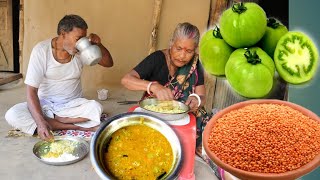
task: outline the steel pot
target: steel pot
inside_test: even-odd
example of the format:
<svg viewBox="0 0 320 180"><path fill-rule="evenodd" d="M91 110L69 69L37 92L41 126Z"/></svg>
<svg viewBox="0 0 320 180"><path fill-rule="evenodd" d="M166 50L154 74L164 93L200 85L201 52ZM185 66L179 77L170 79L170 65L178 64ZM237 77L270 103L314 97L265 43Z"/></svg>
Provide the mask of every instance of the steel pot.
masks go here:
<svg viewBox="0 0 320 180"><path fill-rule="evenodd" d="M107 147L110 139L113 133L119 129L127 126L141 124L141 117L144 118L143 124L157 130L165 136L169 142L171 146L173 153L173 163L170 172L165 175L162 179L176 179L180 171L182 164L182 151L180 142L178 137L171 127L163 121L156 117L145 113L139 112L130 112L117 115L112 117L106 122L100 126L93 137L90 144L90 156L91 162L95 170L99 176L103 179L115 179L105 166L104 161L104 154Z"/></svg>
<svg viewBox="0 0 320 180"><path fill-rule="evenodd" d="M102 58L102 54L100 48L96 45L92 45L87 37L82 37L77 41L75 46L79 52L80 58L83 63L91 66L97 64Z"/></svg>

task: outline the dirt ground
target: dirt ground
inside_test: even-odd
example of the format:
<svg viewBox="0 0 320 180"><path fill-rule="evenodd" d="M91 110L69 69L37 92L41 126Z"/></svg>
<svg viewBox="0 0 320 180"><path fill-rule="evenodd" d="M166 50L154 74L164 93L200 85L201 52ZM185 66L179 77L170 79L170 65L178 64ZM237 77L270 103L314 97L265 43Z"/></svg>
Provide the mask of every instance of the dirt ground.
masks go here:
<svg viewBox="0 0 320 180"><path fill-rule="evenodd" d="M26 101L25 86L21 80L1 86L0 87L0 165L0 177L4 180L22 180L26 179L41 180L45 179L50 180L63 179L92 180L96 180L100 179L93 168L91 164L89 155L79 162L73 164L62 166L54 166L45 164L41 162L34 156L32 151L34 144L40 140L40 139L34 136L29 136L22 133L15 133L19 137L12 137L12 133L9 137L8 132L13 129L6 121L4 117L7 110L15 104ZM97 98L97 94L95 90L84 92L85 97L89 99L94 99L100 102L104 108L104 112L111 116L121 113L127 112L127 111L132 105L120 105L116 102L126 100L130 101L135 100L139 100L142 94L141 92L136 92L130 91L119 85L120 86L112 86L105 88L109 90L109 95L107 100L103 101L99 101ZM215 179L217 178L212 176L212 172L205 171L203 167L203 162L196 161L195 166L195 170L196 178L201 180L210 179Z"/></svg>

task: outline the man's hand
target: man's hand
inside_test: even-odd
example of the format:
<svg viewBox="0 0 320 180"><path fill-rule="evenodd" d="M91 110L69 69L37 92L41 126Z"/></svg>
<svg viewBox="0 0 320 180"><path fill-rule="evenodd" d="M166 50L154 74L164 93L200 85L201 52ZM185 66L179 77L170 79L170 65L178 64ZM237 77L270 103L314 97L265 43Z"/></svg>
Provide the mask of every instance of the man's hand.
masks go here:
<svg viewBox="0 0 320 180"><path fill-rule="evenodd" d="M30 111L37 125L37 132L40 138L44 140L50 141L50 138L52 141L53 136L50 132L51 128L49 124L45 119L41 109L40 102L37 94L38 92L38 88L37 88L27 85L27 98L28 108Z"/></svg>
<svg viewBox="0 0 320 180"><path fill-rule="evenodd" d="M105 47L104 46L101 42L101 38L96 34L92 33L90 33L88 37L88 38L91 43L96 45L99 46L100 49L102 54L102 58L99 62L100 65L104 67L112 67L113 65L113 60L111 55L107 48Z"/></svg>
<svg viewBox="0 0 320 180"><path fill-rule="evenodd" d="M101 44L101 38L96 34L90 33L88 37L89 41L92 43L97 45Z"/></svg>
<svg viewBox="0 0 320 180"><path fill-rule="evenodd" d="M49 141L50 141L54 138L52 133L50 132L51 130L49 123L46 121L42 121L41 123L37 125L37 132L39 136L42 140Z"/></svg>

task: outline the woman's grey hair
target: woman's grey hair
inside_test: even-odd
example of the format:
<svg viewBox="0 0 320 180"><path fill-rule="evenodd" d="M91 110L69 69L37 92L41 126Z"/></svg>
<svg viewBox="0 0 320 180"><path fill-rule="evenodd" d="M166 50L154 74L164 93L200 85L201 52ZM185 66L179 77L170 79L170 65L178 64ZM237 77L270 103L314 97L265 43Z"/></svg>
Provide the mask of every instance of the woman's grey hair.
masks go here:
<svg viewBox="0 0 320 180"><path fill-rule="evenodd" d="M187 22L183 22L185 23L179 23L175 29L173 33L171 40L170 38L169 46L171 47L175 40L181 38L193 39L195 43L196 47L197 45L198 47L200 35L199 30L197 27Z"/></svg>
<svg viewBox="0 0 320 180"><path fill-rule="evenodd" d="M74 27L87 30L86 29L88 28L87 24L84 20L84 19L77 15L76 15L70 14L72 15L66 15L59 21L57 30L57 34L60 35L62 31L67 32L68 32L72 31Z"/></svg>

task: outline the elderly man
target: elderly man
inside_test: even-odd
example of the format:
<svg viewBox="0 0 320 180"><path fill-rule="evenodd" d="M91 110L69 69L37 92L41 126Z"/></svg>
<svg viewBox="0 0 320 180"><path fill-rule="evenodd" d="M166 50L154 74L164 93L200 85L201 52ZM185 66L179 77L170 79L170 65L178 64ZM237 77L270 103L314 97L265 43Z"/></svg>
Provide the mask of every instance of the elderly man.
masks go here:
<svg viewBox="0 0 320 180"><path fill-rule="evenodd" d="M19 103L8 110L5 116L8 123L14 127L28 134L33 134L37 132L41 139L47 140L53 137L49 130L61 130L66 129L95 131L98 127L100 123L100 117L103 109L101 105L96 101L83 98L80 78L83 66L84 65L79 56L75 47L76 42L81 38L87 36L87 24L79 15L66 15L60 21L58 25L57 32L58 36L53 38L48 39L37 44L33 49L31 54L25 81L27 88L27 102ZM99 36L91 33L88 37L92 43L98 45L102 53L102 58L98 64L105 67L113 67L113 60L108 50L101 44L101 40Z"/></svg>

